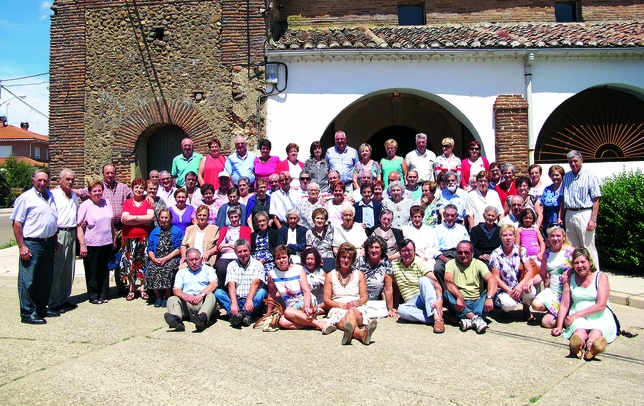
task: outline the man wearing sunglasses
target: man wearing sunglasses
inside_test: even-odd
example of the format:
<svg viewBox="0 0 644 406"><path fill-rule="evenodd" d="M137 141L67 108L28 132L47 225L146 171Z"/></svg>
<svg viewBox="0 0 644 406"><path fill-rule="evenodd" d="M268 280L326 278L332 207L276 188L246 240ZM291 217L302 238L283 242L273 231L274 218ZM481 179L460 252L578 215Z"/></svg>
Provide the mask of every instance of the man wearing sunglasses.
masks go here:
<svg viewBox="0 0 644 406"><path fill-rule="evenodd" d="M473 245L468 241L464 240L459 243L456 249L457 257L447 263L445 271L445 284L447 289L444 293L447 308L451 313L459 318L460 330L464 332L472 328L479 334L484 334L488 326L484 319L493 308L493 300L497 290L497 284L496 279L483 262L473 258ZM481 292L482 281L486 283L486 289Z"/></svg>

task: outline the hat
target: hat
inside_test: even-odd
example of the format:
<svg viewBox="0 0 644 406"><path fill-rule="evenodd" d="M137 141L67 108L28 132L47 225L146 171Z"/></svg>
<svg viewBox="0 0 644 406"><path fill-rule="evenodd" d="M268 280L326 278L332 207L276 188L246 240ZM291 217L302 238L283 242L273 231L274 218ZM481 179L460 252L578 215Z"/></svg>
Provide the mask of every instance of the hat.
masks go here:
<svg viewBox="0 0 644 406"><path fill-rule="evenodd" d="M222 171L218 174L218 178L222 177L226 177L230 178L230 176L226 171Z"/></svg>

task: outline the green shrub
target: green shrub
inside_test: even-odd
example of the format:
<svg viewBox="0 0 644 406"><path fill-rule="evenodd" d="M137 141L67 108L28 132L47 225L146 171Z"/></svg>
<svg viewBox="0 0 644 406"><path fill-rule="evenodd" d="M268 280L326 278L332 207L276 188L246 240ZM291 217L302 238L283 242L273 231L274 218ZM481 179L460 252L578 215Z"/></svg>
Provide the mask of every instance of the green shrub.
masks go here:
<svg viewBox="0 0 644 406"><path fill-rule="evenodd" d="M11 188L18 188L22 190L26 190L32 186L31 178L36 167L30 165L23 161L17 159L12 154L10 157L6 158L2 166L6 171L6 180Z"/></svg>
<svg viewBox="0 0 644 406"><path fill-rule="evenodd" d="M11 207L13 201L13 197L11 189L7 180L7 171L0 167L0 207L4 208L7 207Z"/></svg>
<svg viewBox="0 0 644 406"><path fill-rule="evenodd" d="M602 265L625 271L634 272L644 275L644 173L639 169L635 171L625 171L607 178L603 182L601 186L602 195L596 237L596 245Z"/></svg>

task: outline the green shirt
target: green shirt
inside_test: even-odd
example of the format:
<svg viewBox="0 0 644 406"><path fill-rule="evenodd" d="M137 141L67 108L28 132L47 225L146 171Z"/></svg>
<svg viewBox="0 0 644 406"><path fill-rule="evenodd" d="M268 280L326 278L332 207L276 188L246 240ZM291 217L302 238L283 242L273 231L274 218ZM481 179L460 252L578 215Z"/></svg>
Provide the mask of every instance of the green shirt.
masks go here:
<svg viewBox="0 0 644 406"><path fill-rule="evenodd" d="M176 183L177 187L185 187L185 177L187 173L191 171L198 175L199 166L201 161L203 157L201 154L193 152L192 156L187 160L182 153L173 159L172 165L171 176L176 178Z"/></svg>
<svg viewBox="0 0 644 406"><path fill-rule="evenodd" d="M419 279L431 271L427 263L427 262L416 256L414 260L408 268L404 266L400 259L393 261L393 273L394 279L399 289L404 301L407 302L415 297L419 294Z"/></svg>
<svg viewBox="0 0 644 406"><path fill-rule="evenodd" d="M480 288L483 277L490 272L487 266L480 260L473 258L469 266L466 268L461 265L454 259L448 261L445 267L445 273L451 273L454 278L454 282L463 296L464 300L477 300L481 297L481 292Z"/></svg>

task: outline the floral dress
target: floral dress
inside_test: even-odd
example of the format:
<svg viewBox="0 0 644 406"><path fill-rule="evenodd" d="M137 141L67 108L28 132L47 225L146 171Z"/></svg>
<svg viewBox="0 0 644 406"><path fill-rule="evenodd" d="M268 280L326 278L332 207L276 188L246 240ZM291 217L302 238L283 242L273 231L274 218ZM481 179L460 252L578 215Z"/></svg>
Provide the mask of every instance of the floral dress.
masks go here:
<svg viewBox="0 0 644 406"><path fill-rule="evenodd" d="M159 266L150 261L148 263L145 274L145 281L146 289L150 290L153 289L157 290L168 289L172 287L173 274L178 268L180 258L176 257L170 260L163 265ZM156 248L156 258L160 258L169 254L173 251L171 229L166 230L161 230Z"/></svg>
<svg viewBox="0 0 644 406"><path fill-rule="evenodd" d="M369 170L374 180L377 179L378 176L382 174L382 170L380 164L373 160L370 160L368 164L367 165L363 165L362 163L358 161L355 166L353 172L359 176L362 171L365 170ZM370 164L372 165L368 168L367 168Z"/></svg>
<svg viewBox="0 0 644 406"><path fill-rule="evenodd" d="M147 237L138 237L136 238L122 238L121 261L120 276L123 281L132 283L138 279L142 281L144 280L147 246Z"/></svg>
<svg viewBox="0 0 644 406"><path fill-rule="evenodd" d="M550 282L548 287L538 294L536 298L542 301L548 311L556 317L559 311L561 299L563 291L563 284L561 281L561 276L572 269L572 255L573 247L563 247L557 252L553 252L548 249L546 252L547 264L547 270L550 277Z"/></svg>
<svg viewBox="0 0 644 406"><path fill-rule="evenodd" d="M393 275L393 269L392 262L387 258L382 259L373 269L369 264L369 259L365 256L360 256L353 267L356 269L362 271L365 277L368 291L368 298L370 301L375 300L382 300L381 294L383 293L385 275Z"/></svg>
<svg viewBox="0 0 644 406"><path fill-rule="evenodd" d="M438 199L434 198L432 202L427 205L423 206L424 211L423 224L433 228L437 225L438 220L437 211L438 213L437 206Z"/></svg>
<svg viewBox="0 0 644 406"><path fill-rule="evenodd" d="M274 260L273 256L270 251L269 246L269 242L268 233L262 233L258 232L256 237L255 252L253 253L253 257L258 260L263 259L267 262L264 263L264 269L267 275L273 268L274 264Z"/></svg>
<svg viewBox="0 0 644 406"><path fill-rule="evenodd" d="M559 210L562 199L563 199L562 189L560 186L559 190L555 191L553 185L550 185L545 188L542 195L541 194L540 202L543 207L544 211L544 218L542 224L545 230L557 223Z"/></svg>

